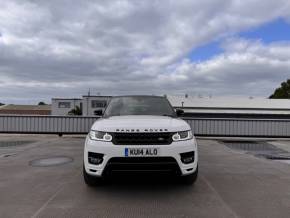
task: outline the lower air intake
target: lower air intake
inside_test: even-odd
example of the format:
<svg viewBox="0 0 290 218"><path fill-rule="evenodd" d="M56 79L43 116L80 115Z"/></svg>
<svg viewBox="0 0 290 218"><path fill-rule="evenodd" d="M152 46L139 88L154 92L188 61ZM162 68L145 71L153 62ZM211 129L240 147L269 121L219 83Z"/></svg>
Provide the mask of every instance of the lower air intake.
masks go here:
<svg viewBox="0 0 290 218"><path fill-rule="evenodd" d="M135 173L155 173L153 172L160 173L165 173L179 175L181 173L178 165L175 159L171 157L115 157L117 158L112 158L109 160L105 169L105 174L108 175L112 175L112 174L128 172Z"/></svg>

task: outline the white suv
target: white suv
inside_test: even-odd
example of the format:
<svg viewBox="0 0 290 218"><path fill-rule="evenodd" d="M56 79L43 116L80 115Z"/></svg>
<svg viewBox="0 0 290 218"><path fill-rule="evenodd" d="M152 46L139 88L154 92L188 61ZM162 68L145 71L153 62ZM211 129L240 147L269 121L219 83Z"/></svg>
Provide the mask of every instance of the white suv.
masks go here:
<svg viewBox="0 0 290 218"><path fill-rule="evenodd" d="M167 98L156 96L119 96L111 99L102 117L94 123L86 139L84 150L84 170L83 168L84 179L87 185L96 185L103 181L106 176L117 174L125 175L125 173L142 173L154 172L161 176L164 173L171 173L178 177L183 182L190 185L196 181L198 172L198 155L197 144L190 127L185 121L177 117L184 112L181 110L174 111Z"/></svg>

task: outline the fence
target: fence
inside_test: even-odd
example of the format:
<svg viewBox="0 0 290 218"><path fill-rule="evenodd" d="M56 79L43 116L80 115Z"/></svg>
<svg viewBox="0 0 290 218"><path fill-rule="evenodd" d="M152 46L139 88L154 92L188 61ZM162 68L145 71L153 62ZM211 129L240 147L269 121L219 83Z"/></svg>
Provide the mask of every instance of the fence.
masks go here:
<svg viewBox="0 0 290 218"><path fill-rule="evenodd" d="M290 137L290 120L274 119L247 119L239 118L241 119L225 118L190 118L186 117L185 120L190 124L196 136L237 136L260 137ZM12 116L0 115L0 133L28 133L35 134L33 133L42 134L87 134L91 126L99 117L88 117L66 116L26 116L18 115L19 116L10 115Z"/></svg>

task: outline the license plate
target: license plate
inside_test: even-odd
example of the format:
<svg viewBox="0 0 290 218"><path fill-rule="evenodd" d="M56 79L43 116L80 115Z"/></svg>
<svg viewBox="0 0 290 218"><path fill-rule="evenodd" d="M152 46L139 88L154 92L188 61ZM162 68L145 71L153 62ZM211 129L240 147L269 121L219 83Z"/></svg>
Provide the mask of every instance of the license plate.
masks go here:
<svg viewBox="0 0 290 218"><path fill-rule="evenodd" d="M149 156L158 156L159 154L159 148L125 148L125 157L129 157L132 156L137 157L135 156L140 157Z"/></svg>

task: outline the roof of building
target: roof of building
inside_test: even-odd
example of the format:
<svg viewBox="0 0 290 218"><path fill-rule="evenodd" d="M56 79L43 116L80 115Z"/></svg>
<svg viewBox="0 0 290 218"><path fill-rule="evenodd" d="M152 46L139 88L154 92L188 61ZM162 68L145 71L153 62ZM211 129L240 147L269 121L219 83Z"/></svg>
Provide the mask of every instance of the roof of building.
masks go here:
<svg viewBox="0 0 290 218"><path fill-rule="evenodd" d="M52 100L83 100L80 98L61 98L55 97L57 98L52 98Z"/></svg>
<svg viewBox="0 0 290 218"><path fill-rule="evenodd" d="M0 110L51 110L51 105L18 105L10 104L8 105L4 105L0 107Z"/></svg>
<svg viewBox="0 0 290 218"><path fill-rule="evenodd" d="M110 98L114 96L110 96L98 95L84 95L81 97L93 97L106 98Z"/></svg>
<svg viewBox="0 0 290 218"><path fill-rule="evenodd" d="M224 110L234 109L243 110L286 110L290 110L290 99L276 99L256 98L252 98L230 97L218 97L206 98L178 96L167 96L167 97L171 104L175 107L181 107L189 109L201 109Z"/></svg>

